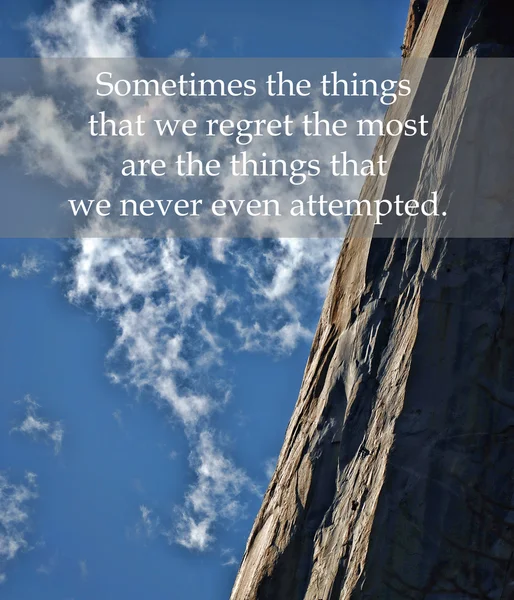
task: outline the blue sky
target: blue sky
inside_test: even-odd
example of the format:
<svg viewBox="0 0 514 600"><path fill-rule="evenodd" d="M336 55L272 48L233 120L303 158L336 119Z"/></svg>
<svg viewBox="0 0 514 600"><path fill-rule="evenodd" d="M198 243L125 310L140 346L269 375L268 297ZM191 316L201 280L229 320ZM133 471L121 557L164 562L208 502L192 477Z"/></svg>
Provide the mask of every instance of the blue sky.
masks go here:
<svg viewBox="0 0 514 600"><path fill-rule="evenodd" d="M1 398L0 415L0 575L2 596L11 600L226 599L296 399L315 326L339 243L324 240L277 242L150 241L78 243L37 240L0 240ZM399 53L408 1L350 0L311 2L167 2L161 0L148 3L144 11L133 5L133 29L123 31L129 48L143 56L168 56L179 49L201 56L281 57L388 56ZM0 55L6 58L34 56L34 39L43 39L49 23L58 23L72 34L71 3L42 0L6 0L1 8ZM112 43L108 28L100 26L115 5L104 3L79 25L100 43Z"/></svg>

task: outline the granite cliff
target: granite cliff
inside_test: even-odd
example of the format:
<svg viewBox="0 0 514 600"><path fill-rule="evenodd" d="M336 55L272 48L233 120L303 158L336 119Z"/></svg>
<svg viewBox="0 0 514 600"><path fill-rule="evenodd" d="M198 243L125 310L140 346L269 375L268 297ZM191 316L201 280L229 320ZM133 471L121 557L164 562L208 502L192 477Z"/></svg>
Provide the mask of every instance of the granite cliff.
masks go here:
<svg viewBox="0 0 514 600"><path fill-rule="evenodd" d="M392 239L373 239L370 219L354 219L340 254L310 354L298 400L274 474L253 527L231 596L232 600L453 600L458 599L513 600L514 596L514 254L511 239L458 239L437 236L437 223L428 219L423 225L423 236L409 235L409 225ZM475 138L484 118L495 128L495 116L506 107L501 78L491 78L486 116L469 98L476 81L478 56L511 56L514 42L514 5L503 0L412 0L405 37L403 75L414 83L412 95L389 110L390 117L405 118L421 100L433 123L431 136L413 151L404 139L381 139L375 151L390 158L389 177L367 179L361 197L384 197L394 189L415 197L422 190L467 186L478 219L480 194L505 200L514 198L512 133L502 132L496 148L483 147ZM449 57L436 67L424 57ZM467 178L462 178L462 160L469 166Z"/></svg>

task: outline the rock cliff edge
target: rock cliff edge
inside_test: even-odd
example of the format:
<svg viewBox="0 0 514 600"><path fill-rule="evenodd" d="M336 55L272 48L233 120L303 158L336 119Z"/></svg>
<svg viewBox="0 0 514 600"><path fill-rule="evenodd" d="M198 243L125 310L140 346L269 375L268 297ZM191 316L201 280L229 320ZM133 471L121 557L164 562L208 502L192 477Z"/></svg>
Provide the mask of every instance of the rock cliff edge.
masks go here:
<svg viewBox="0 0 514 600"><path fill-rule="evenodd" d="M299 397L274 474L253 527L231 597L235 600L457 600L461 599L510 600L514 599L514 257L512 239L438 239L436 221L427 220L422 239L403 231L394 239L371 239L371 220L355 219L342 248L314 340ZM475 219L479 213L479 196L494 194L511 202L514 197L511 130L502 132L494 149L472 142L481 122L506 111L501 79L491 77L487 115L469 100L480 56L511 56L514 42L514 6L502 0L412 0L403 47L405 57L402 76L413 82L413 94L390 109L390 117L403 118L422 100L431 112L432 133L417 153L409 151L404 139L380 140L376 152L388 156L391 165L389 178L368 178L361 197L387 197L388 191L418 198L423 190L469 186L470 202L476 202ZM437 68L436 85L425 57L450 57ZM460 182L462 161L469 165L469 176Z"/></svg>

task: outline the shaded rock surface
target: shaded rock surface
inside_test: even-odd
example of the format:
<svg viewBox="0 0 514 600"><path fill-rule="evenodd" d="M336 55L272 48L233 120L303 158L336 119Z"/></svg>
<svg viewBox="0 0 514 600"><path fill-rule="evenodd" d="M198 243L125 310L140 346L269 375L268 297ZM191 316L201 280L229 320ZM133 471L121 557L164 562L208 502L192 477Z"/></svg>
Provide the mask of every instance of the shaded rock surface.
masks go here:
<svg viewBox="0 0 514 600"><path fill-rule="evenodd" d="M437 239L437 221L427 220L424 239L412 237L404 230L396 239L370 239L371 220L354 219L336 267L306 368L298 400L274 474L251 533L231 597L235 600L422 600L472 599L510 600L514 599L514 248L510 239ZM414 94L391 107L390 118L401 118L414 111L421 97L431 108L432 134L418 152L410 152L403 138L380 140L375 153L388 156L391 168L389 178L368 178L361 197L387 197L389 191L417 197L423 189L446 189L456 163L475 155L468 176L481 194L503 194L513 190L513 167L502 163L502 156L468 138L481 115L475 114L467 98L474 85L478 55L509 56L514 38L513 8L500 0L433 0L412 3L406 34L409 58L404 62L403 77L411 79ZM440 64L436 85L428 70L436 68L419 57L463 56L467 57ZM502 111L501 80L491 80L491 113ZM491 170L488 160L491 152L500 164ZM499 144L511 146L509 130Z"/></svg>

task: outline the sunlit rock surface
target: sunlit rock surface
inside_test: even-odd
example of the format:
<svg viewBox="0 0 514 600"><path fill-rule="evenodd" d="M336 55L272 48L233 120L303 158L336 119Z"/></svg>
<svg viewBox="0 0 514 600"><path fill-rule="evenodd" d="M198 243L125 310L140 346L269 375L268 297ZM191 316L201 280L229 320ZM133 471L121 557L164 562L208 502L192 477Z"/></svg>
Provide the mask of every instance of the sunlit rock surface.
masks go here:
<svg viewBox="0 0 514 600"><path fill-rule="evenodd" d="M366 599L387 600L514 599L514 556L514 255L511 239L474 240L436 239L437 222L428 221L424 240L404 233L396 239L372 239L367 235L373 226L370 220L355 220L341 253L319 323L298 400L273 477L252 530L232 594L232 600L307 600ZM379 141L376 152L390 158L390 178L369 178L361 197L387 197L388 190L407 195L449 185L460 161L470 160L465 185L479 186L481 194L507 194L506 201L514 201L514 164L503 164L501 153L470 139L474 124L487 115L474 114L467 98L474 81L477 56L511 56L514 39L513 7L505 1L413 0L404 43L404 78L412 79L414 94L392 108L389 115L404 118L423 99L431 109L432 133L418 152L409 152L403 138ZM422 57L462 56L467 58L443 62L435 84ZM497 144L511 152L513 130L507 126ZM501 96L501 81L491 82L491 113L497 113L493 99ZM490 169L492 157L501 164Z"/></svg>

